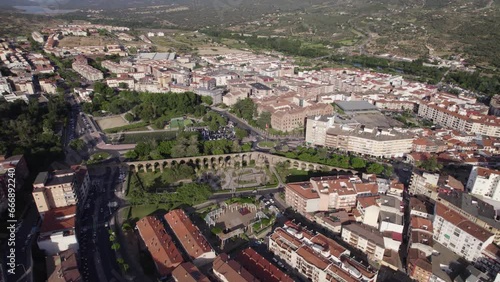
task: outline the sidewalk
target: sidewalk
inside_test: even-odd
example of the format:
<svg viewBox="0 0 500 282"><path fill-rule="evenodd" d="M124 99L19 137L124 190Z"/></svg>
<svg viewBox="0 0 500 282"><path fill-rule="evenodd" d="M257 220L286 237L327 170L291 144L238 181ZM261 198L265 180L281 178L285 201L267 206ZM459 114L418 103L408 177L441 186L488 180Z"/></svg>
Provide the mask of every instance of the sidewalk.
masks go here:
<svg viewBox="0 0 500 282"><path fill-rule="evenodd" d="M130 281L152 282L150 278L143 273L142 267L138 261L140 255L138 250L132 250L127 238L123 231L121 227L124 222L119 213L125 208L122 208L115 212L115 216L113 218L116 224L114 227L116 237L121 247L119 251L121 254L124 260L130 267L127 274L125 278ZM134 232L133 229L128 232ZM135 234L131 235L131 236L135 237Z"/></svg>

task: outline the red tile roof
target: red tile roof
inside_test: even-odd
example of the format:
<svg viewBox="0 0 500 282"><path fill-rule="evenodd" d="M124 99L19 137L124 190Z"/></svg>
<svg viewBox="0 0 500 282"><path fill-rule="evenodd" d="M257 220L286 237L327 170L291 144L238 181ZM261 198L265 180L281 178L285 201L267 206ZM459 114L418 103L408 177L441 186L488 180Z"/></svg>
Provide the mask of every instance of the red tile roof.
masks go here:
<svg viewBox="0 0 500 282"><path fill-rule="evenodd" d="M41 233L53 232L66 230L75 228L76 210L76 206L70 206L66 207L58 208L51 209L44 214L44 218L40 230Z"/></svg>
<svg viewBox="0 0 500 282"><path fill-rule="evenodd" d="M165 219L182 245L185 250L191 258L191 259L195 259L201 256L205 253L210 252L214 252L212 248L196 226L192 222L182 209L178 209L168 212L164 217Z"/></svg>
<svg viewBox="0 0 500 282"><path fill-rule="evenodd" d="M210 281L206 276L202 274L199 270L193 263L189 262L186 262L181 264L173 270L172 275L175 281L190 282L210 282Z"/></svg>
<svg viewBox="0 0 500 282"><path fill-rule="evenodd" d="M313 191L313 186L308 182L303 182L299 183L291 183L287 184L285 189L294 193L305 199L315 199L319 198L319 197L318 193L314 190Z"/></svg>
<svg viewBox="0 0 500 282"><path fill-rule="evenodd" d="M302 257L304 260L318 268L318 269L325 270L331 263L329 260L325 258L313 251L313 249L308 246L304 246L299 249L296 252L298 256Z"/></svg>
<svg viewBox="0 0 500 282"><path fill-rule="evenodd" d="M293 282L294 280L292 279L278 268L251 248L247 248L236 255L235 260L245 267L245 268L257 278L262 281L271 282Z"/></svg>
<svg viewBox="0 0 500 282"><path fill-rule="evenodd" d="M171 237L167 234L163 225L160 220L153 216L148 216L138 221L136 225L140 235L152 257L156 265L160 277L165 277L172 273L173 270L183 262L183 259L181 254L175 245Z"/></svg>
<svg viewBox="0 0 500 282"><path fill-rule="evenodd" d="M472 222L455 211L448 208L442 204L438 202L436 205L436 215L442 217L446 221L447 221L481 241L484 242L494 234L481 227Z"/></svg>
<svg viewBox="0 0 500 282"><path fill-rule="evenodd" d="M213 264L213 271L223 276L228 281L232 282L234 281L241 282L260 281L249 272L239 263L234 260L230 260L227 254L223 253L216 257Z"/></svg>

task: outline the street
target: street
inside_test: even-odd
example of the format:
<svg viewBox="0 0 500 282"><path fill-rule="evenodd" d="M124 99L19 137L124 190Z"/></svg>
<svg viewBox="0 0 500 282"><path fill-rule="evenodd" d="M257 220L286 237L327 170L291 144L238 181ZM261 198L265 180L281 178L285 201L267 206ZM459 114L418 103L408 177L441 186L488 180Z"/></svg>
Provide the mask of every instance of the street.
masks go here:
<svg viewBox="0 0 500 282"><path fill-rule="evenodd" d="M80 247L80 271L85 281L122 281L123 279L120 275L120 268L116 260L115 251L111 249L111 243L109 239L109 228L108 223L112 214L117 210L108 206L108 204L116 199L114 193L120 171L120 167L90 169L89 171L93 184L86 202L82 203L83 211L77 223L77 235Z"/></svg>

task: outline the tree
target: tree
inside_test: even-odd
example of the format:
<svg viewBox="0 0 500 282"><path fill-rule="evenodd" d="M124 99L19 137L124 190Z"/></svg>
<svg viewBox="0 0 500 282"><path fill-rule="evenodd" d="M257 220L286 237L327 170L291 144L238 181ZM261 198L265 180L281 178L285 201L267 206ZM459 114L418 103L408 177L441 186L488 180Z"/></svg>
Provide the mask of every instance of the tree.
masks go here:
<svg viewBox="0 0 500 282"><path fill-rule="evenodd" d="M376 174L381 174L384 170L384 166L378 163L374 163L376 162L372 163L367 167L367 173Z"/></svg>
<svg viewBox="0 0 500 282"><path fill-rule="evenodd" d="M257 107L253 101L249 98L245 98L245 99L239 101L233 105L232 109L235 114L239 117L244 119L250 122L256 114L257 110Z"/></svg>
<svg viewBox="0 0 500 282"><path fill-rule="evenodd" d="M248 132L246 130L236 127L235 128L235 133L236 139L237 137L240 141L241 140L246 137L248 137Z"/></svg>
<svg viewBox="0 0 500 282"><path fill-rule="evenodd" d="M133 122L135 120L135 116L134 115L130 113L126 113L124 117L128 122Z"/></svg>
<svg viewBox="0 0 500 282"><path fill-rule="evenodd" d="M85 146L85 142L81 139L78 138L73 140L69 143L70 147L75 150L82 150Z"/></svg>
<svg viewBox="0 0 500 282"><path fill-rule="evenodd" d="M252 145L248 143L246 143L242 145L241 148L243 152L247 152L251 151L252 147Z"/></svg>
<svg viewBox="0 0 500 282"><path fill-rule="evenodd" d="M438 162L438 161L435 155L421 162L418 162L417 165L419 167L426 170L431 171L437 171L441 169L442 168L442 164Z"/></svg>
<svg viewBox="0 0 500 282"><path fill-rule="evenodd" d="M134 151L136 150L131 150L127 152L126 152L124 156L128 159L132 160L136 160L138 158L138 154Z"/></svg>
<svg viewBox="0 0 500 282"><path fill-rule="evenodd" d="M271 113L266 111L263 111L259 116L256 122L257 127L262 128L269 128L271 124Z"/></svg>
<svg viewBox="0 0 500 282"><path fill-rule="evenodd" d="M199 155L199 149L197 145L189 145L186 149L186 156L195 156Z"/></svg>
<svg viewBox="0 0 500 282"><path fill-rule="evenodd" d="M356 157L352 157L350 161L350 163L351 167L357 169L361 169L366 167L366 161L360 158Z"/></svg>
<svg viewBox="0 0 500 282"><path fill-rule="evenodd" d="M120 245L120 244L116 242L112 244L111 249L113 249L115 251L119 250L121 246Z"/></svg>
<svg viewBox="0 0 500 282"><path fill-rule="evenodd" d="M186 150L186 146L181 144L177 144L179 145L176 145L172 148L171 157L176 158L181 157L185 157L187 154Z"/></svg>
<svg viewBox="0 0 500 282"><path fill-rule="evenodd" d="M206 104L208 105L212 105L213 103L213 101L212 97L208 96L201 96L201 101Z"/></svg>

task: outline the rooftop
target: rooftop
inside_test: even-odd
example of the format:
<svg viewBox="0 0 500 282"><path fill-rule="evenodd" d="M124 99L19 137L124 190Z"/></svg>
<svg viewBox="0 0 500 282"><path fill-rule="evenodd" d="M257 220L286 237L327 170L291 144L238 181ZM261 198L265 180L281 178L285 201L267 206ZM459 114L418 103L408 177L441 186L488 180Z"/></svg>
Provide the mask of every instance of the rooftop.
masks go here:
<svg viewBox="0 0 500 282"><path fill-rule="evenodd" d="M202 274L199 270L193 263L189 262L186 262L181 264L173 270L172 274L173 278L177 281L188 282L210 282L210 281L206 276Z"/></svg>
<svg viewBox="0 0 500 282"><path fill-rule="evenodd" d="M77 209L75 205L71 206L58 208L54 208L49 210L45 213L43 221L40 230L41 233L45 233L52 232L62 231L75 228L76 210Z"/></svg>
<svg viewBox="0 0 500 282"><path fill-rule="evenodd" d="M351 112L370 111L379 111L377 107L374 105L368 102L364 101L336 101L335 104L339 107L345 112Z"/></svg>
<svg viewBox="0 0 500 282"><path fill-rule="evenodd" d="M384 243L383 234L376 229L366 225L358 223L350 223L352 224L342 226L344 227L342 228L348 230L351 232L367 240L372 242L381 247L384 248Z"/></svg>
<svg viewBox="0 0 500 282"><path fill-rule="evenodd" d="M491 226L495 228L500 229L500 221L495 220L499 216L494 206L484 201L479 198L469 194L459 191L449 191L446 193L439 193L439 198L462 210L470 215L479 219L485 222Z"/></svg>
<svg viewBox="0 0 500 282"><path fill-rule="evenodd" d="M225 277L226 281L236 281L241 282L260 281L249 272L239 263L234 260L230 260L227 254L223 253L216 257L213 264L213 271L219 273Z"/></svg>
<svg viewBox="0 0 500 282"><path fill-rule="evenodd" d="M297 194L303 198L308 199L319 199L319 195L318 194L313 188L313 187L310 182L301 182L297 183L290 183L286 184L286 188L292 191Z"/></svg>
<svg viewBox="0 0 500 282"><path fill-rule="evenodd" d="M173 231L185 250L192 259L195 259L201 256L205 253L210 252L214 252L212 248L196 226L192 222L182 209L177 209L169 212L163 216Z"/></svg>
<svg viewBox="0 0 500 282"><path fill-rule="evenodd" d="M483 242L489 238L494 235L483 228L472 222L457 212L453 210L448 208L441 203L437 203L436 208L436 216L442 217L445 221L449 222L472 236Z"/></svg>
<svg viewBox="0 0 500 282"><path fill-rule="evenodd" d="M51 258L47 258L47 273L49 276L47 280L49 282L79 282L83 281L83 280L78 269L76 254L74 250L70 248L70 249L61 252L57 255L52 256Z"/></svg>
<svg viewBox="0 0 500 282"><path fill-rule="evenodd" d="M183 262L183 259L181 254L175 245L171 237L167 234L165 229L160 220L153 216L148 216L139 220L136 225L140 235L152 257L159 273L160 277L168 276L179 264Z"/></svg>
<svg viewBox="0 0 500 282"><path fill-rule="evenodd" d="M271 282L290 282L295 281L286 274L274 265L251 248L247 248L242 251L236 255L235 260L241 264L245 266L245 268L257 278L262 281Z"/></svg>

